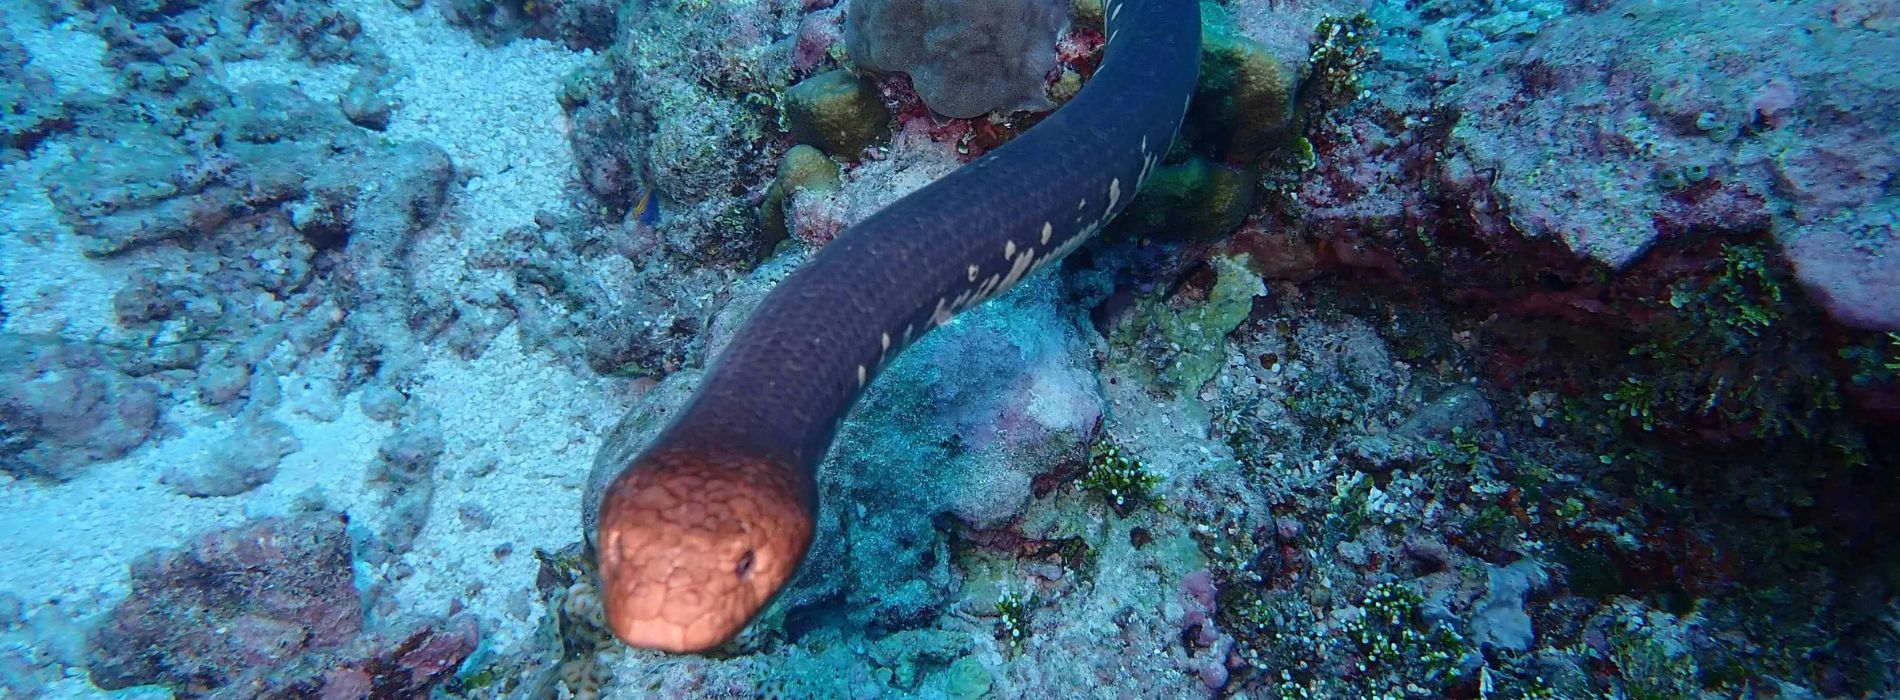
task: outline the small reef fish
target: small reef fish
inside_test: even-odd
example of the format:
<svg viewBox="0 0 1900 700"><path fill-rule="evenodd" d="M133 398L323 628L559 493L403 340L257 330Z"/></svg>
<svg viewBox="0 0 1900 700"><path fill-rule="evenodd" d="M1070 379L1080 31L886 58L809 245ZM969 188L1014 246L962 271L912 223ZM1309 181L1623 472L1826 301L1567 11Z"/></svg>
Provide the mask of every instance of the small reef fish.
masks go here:
<svg viewBox="0 0 1900 700"><path fill-rule="evenodd" d="M657 226L661 215L660 203L652 187L647 187L628 213L628 217L641 226L650 227Z"/></svg>

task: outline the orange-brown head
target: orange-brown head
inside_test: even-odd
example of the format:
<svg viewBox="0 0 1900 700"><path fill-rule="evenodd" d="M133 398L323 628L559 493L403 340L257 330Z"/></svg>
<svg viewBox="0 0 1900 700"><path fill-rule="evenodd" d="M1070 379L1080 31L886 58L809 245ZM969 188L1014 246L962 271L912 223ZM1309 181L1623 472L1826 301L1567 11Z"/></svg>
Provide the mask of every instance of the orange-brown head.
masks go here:
<svg viewBox="0 0 1900 700"><path fill-rule="evenodd" d="M603 495L596 536L600 590L608 624L616 636L630 646L674 652L698 652L717 647L734 637L770 602L795 573L812 540L814 524L811 482L803 467L749 456L715 455L665 449L643 455L611 483Z"/></svg>

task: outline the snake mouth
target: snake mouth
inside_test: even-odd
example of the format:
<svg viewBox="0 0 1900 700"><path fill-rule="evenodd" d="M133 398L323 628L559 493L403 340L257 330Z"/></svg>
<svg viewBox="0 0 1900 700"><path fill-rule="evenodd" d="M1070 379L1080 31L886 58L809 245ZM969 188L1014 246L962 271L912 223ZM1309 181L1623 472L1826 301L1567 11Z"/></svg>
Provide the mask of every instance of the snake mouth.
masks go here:
<svg viewBox="0 0 1900 700"><path fill-rule="evenodd" d="M602 599L610 629L628 646L674 652L701 652L720 646L739 634L773 599L794 574L809 545L813 531L808 482L795 468L747 457L707 458L674 452L642 456L611 485L603 497L597 540Z"/></svg>

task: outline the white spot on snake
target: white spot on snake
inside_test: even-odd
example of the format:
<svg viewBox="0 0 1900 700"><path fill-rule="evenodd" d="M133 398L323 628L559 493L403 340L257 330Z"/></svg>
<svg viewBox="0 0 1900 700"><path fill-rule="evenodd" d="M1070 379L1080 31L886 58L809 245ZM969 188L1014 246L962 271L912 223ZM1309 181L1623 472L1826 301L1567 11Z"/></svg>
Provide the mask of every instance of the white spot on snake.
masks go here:
<svg viewBox="0 0 1900 700"><path fill-rule="evenodd" d="M979 267L973 264L967 267L967 277L969 281L974 282L979 273Z"/></svg>
<svg viewBox="0 0 1900 700"><path fill-rule="evenodd" d="M1111 214L1116 211L1116 207L1121 193L1119 178L1113 178L1111 182L1108 193L1109 202L1104 214Z"/></svg>
<svg viewBox="0 0 1900 700"><path fill-rule="evenodd" d="M1144 154L1146 154L1148 150L1148 139L1145 134L1142 138L1140 145L1140 151Z"/></svg>
<svg viewBox="0 0 1900 700"><path fill-rule="evenodd" d="M931 320L934 325L940 326L948 322L958 310L957 306L961 304L967 299L968 290L954 302L945 297L939 299L932 313Z"/></svg>
<svg viewBox="0 0 1900 700"><path fill-rule="evenodd" d="M1046 221L1041 232L1040 240L1041 244L1045 245L1048 244L1051 239L1053 232L1052 225Z"/></svg>
<svg viewBox="0 0 1900 700"><path fill-rule="evenodd" d="M890 333L886 332L882 334L881 341L881 352L888 352L891 347L891 338Z"/></svg>
<svg viewBox="0 0 1900 700"><path fill-rule="evenodd" d="M999 284L1002 279L1000 275L991 275L976 291L968 305L973 306L987 299L993 294L999 290Z"/></svg>
<svg viewBox="0 0 1900 700"><path fill-rule="evenodd" d="M1001 282L1001 288L1008 288L1012 286L1035 267L1035 250L1029 250L1015 259L1007 277Z"/></svg>
<svg viewBox="0 0 1900 700"><path fill-rule="evenodd" d="M1118 18L1119 12L1122 8L1123 4L1117 4L1112 9L1109 16L1109 20L1112 21Z"/></svg>
<svg viewBox="0 0 1900 700"><path fill-rule="evenodd" d="M1139 190L1152 173L1159 161L1159 155L1151 154L1143 157L1142 166L1137 178L1136 189Z"/></svg>
<svg viewBox="0 0 1900 700"><path fill-rule="evenodd" d="M865 365L860 365L857 367L858 383L861 388L867 383L868 374L867 373L867 369Z"/></svg>
<svg viewBox="0 0 1900 700"><path fill-rule="evenodd" d="M1085 197L1079 201L1077 205L1077 210L1080 211L1086 208L1087 201Z"/></svg>
<svg viewBox="0 0 1900 700"><path fill-rule="evenodd" d="M1005 247L1005 258L1013 258L1015 255L1016 247L1013 240L1007 240Z"/></svg>
<svg viewBox="0 0 1900 700"><path fill-rule="evenodd" d="M907 324L903 337L903 342L908 345L912 340L914 336L914 324Z"/></svg>

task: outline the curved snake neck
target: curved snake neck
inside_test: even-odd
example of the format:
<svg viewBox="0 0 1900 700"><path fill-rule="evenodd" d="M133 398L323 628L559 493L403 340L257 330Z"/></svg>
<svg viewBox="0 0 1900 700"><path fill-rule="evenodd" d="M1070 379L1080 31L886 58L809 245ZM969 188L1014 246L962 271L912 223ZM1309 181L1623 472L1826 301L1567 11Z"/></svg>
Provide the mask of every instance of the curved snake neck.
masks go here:
<svg viewBox="0 0 1900 700"><path fill-rule="evenodd" d="M583 504L590 522L598 506L596 546L603 603L614 634L631 646L679 652L702 651L727 642L766 606L798 569L813 536L816 502L814 472L851 405L878 370L919 336L1071 251L1099 231L1130 201L1173 143L1196 83L1200 53L1198 3L1194 0L1107 0L1107 56L1096 74L1068 104L1023 135L847 229L765 297L707 372L697 392L673 422L639 456L625 462L599 498Z"/></svg>

